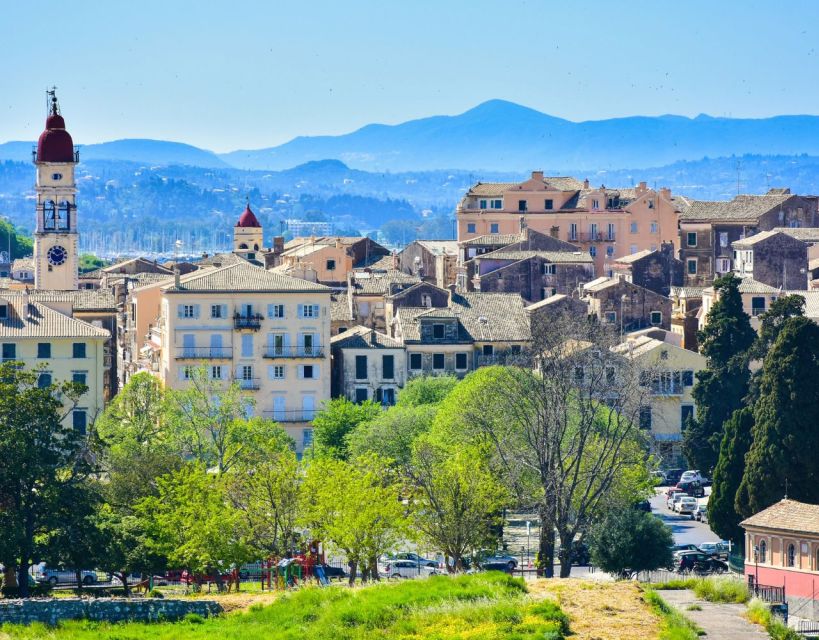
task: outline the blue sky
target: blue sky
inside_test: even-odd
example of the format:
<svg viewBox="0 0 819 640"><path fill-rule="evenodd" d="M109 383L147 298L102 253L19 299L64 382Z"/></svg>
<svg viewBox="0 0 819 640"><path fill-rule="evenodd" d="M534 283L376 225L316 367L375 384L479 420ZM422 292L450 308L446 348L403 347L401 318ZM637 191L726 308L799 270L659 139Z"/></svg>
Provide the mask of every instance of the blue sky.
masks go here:
<svg viewBox="0 0 819 640"><path fill-rule="evenodd" d="M271 146L301 135L346 133L370 122L394 123L427 115L460 113L485 100L502 97L572 121L641 114L724 115L746 117L819 112L819 2L789 0L785 2L737 1L488 1L404 0L357 1L145 0L130 2L42 1L5 3L0 18L0 114L0 141L34 139L42 128L45 87L55 83L74 141L85 143L131 137L177 140L218 151Z"/></svg>

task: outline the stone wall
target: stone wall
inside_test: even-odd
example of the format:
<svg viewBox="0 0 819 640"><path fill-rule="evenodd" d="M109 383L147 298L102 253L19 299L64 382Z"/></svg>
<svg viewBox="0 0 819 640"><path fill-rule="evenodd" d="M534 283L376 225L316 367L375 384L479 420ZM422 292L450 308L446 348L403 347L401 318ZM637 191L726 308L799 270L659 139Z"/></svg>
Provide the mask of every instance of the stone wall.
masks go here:
<svg viewBox="0 0 819 640"><path fill-rule="evenodd" d="M64 598L49 598L51 599L7 600L0 600L0 623L25 624L36 622L52 625L67 619L86 619L98 621L119 622L129 621L146 622L161 620L175 621L180 619L189 613L195 613L205 617L222 613L222 608L217 602L205 600L139 599L100 598L96 599Z"/></svg>

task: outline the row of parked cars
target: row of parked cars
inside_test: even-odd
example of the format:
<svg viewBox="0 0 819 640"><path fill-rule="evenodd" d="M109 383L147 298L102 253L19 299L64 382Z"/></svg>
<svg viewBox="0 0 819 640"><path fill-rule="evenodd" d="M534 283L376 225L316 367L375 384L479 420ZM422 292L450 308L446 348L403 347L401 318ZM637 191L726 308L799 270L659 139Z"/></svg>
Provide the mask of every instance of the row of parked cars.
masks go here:
<svg viewBox="0 0 819 640"><path fill-rule="evenodd" d="M673 547L673 561L672 570L682 573L692 572L699 574L719 574L727 572L729 567L727 563L730 547L726 541L703 543L699 545L690 544L678 545Z"/></svg>

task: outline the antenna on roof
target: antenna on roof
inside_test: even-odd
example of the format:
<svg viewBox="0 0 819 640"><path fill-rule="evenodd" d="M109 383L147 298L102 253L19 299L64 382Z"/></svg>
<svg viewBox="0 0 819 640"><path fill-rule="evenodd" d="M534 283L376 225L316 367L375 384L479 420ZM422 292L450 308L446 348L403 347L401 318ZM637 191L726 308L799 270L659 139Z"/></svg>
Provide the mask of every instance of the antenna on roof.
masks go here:
<svg viewBox="0 0 819 640"><path fill-rule="evenodd" d="M741 162L738 158L736 162L737 182L737 186L736 188L737 192L737 196L740 195L740 178L741 166Z"/></svg>
<svg viewBox="0 0 819 640"><path fill-rule="evenodd" d="M56 86L52 86L51 89L46 89L47 99L47 114L52 115L59 115L59 107L58 102L56 96Z"/></svg>

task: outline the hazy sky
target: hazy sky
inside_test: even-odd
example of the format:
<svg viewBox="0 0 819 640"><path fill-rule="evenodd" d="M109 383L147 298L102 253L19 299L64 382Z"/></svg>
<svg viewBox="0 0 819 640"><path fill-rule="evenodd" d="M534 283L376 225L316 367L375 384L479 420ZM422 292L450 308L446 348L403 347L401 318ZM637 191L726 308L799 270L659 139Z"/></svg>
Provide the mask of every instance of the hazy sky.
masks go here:
<svg viewBox="0 0 819 640"><path fill-rule="evenodd" d="M64 114L77 144L132 137L178 140L218 151L273 146L299 135L346 133L370 122L395 123L427 115L460 113L487 99L504 98L574 121L639 114L726 115L750 117L819 112L819 1L688 0L552 1L341 0L285 1L218 0L60 1L3 2L0 18L0 141L35 139L43 127L45 87L56 83Z"/></svg>

